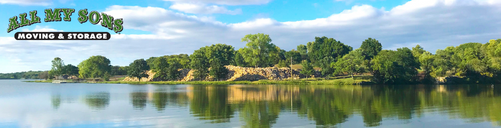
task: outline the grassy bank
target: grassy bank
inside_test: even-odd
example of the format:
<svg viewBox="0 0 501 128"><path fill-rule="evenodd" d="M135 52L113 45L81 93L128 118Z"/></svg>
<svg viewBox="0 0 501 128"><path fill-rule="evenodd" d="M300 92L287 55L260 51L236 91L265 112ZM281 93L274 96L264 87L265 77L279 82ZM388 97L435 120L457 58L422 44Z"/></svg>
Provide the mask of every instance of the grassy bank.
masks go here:
<svg viewBox="0 0 501 128"><path fill-rule="evenodd" d="M270 80L248 81L149 81L145 82L129 81L112 81L92 82L92 83L115 84L151 84L174 85L180 84L201 85L223 85L236 84L259 85L267 85L271 84L284 85L355 85L368 84L369 80L367 79L360 79L344 78L342 79L335 79L331 80L319 79L305 79L289 81L285 80ZM35 82L48 83L53 82L49 80L45 80L47 81L25 81L28 82Z"/></svg>

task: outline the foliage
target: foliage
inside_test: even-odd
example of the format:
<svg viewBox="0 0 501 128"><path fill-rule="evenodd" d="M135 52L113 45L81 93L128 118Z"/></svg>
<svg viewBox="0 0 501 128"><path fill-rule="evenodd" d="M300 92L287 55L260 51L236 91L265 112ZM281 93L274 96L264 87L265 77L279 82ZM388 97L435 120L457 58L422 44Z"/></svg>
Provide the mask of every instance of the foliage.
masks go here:
<svg viewBox="0 0 501 128"><path fill-rule="evenodd" d="M290 62L289 63L291 62L291 57L292 59L292 64L297 64L301 62L302 60L300 52L294 50L290 50L292 51L285 52L285 56L286 62Z"/></svg>
<svg viewBox="0 0 501 128"><path fill-rule="evenodd" d="M168 72L167 79L170 80L177 80L180 73L179 69L183 67L183 66L178 60L174 59L170 59L169 61L169 65L167 69L167 74Z"/></svg>
<svg viewBox="0 0 501 128"><path fill-rule="evenodd" d="M355 73L362 73L365 71L366 67L364 64L364 60L365 58L362 53L362 49L358 49L353 51L352 51L341 59L333 64L332 66L335 67L336 71L337 74L341 73L345 73L345 72L351 75L352 79Z"/></svg>
<svg viewBox="0 0 501 128"><path fill-rule="evenodd" d="M23 72L7 73L0 73L0 79L38 79L40 74L44 72L47 72L47 78L48 76L48 72L46 71L29 71L27 72Z"/></svg>
<svg viewBox="0 0 501 128"><path fill-rule="evenodd" d="M89 58L83 61L78 65L79 71L79 77L82 78L102 78L104 77L106 73L110 74L111 70L110 60L103 56L97 55L99 56L92 56Z"/></svg>
<svg viewBox="0 0 501 128"><path fill-rule="evenodd" d="M308 51L307 46L302 44L301 44L297 46L297 51L302 55L306 55Z"/></svg>
<svg viewBox="0 0 501 128"><path fill-rule="evenodd" d="M399 83L399 84L415 82L415 78L417 74L417 68L419 67L419 63L415 61L415 59L410 49L405 47L404 48L400 48L396 51L388 50L383 50L371 61L374 74L373 75L373 81L380 84L392 84Z"/></svg>
<svg viewBox="0 0 501 128"><path fill-rule="evenodd" d="M216 80L220 80L226 78L227 73L228 75L229 70L225 67L224 66L222 62L221 63L220 59L215 59L210 62L210 66L211 68L209 74L215 78Z"/></svg>
<svg viewBox="0 0 501 128"><path fill-rule="evenodd" d="M382 47L381 43L377 40L372 38L368 38L362 42L362 44L360 48L363 56L365 60L370 60L374 58L382 49Z"/></svg>
<svg viewBox="0 0 501 128"><path fill-rule="evenodd" d="M69 64L64 66L62 71L64 75L65 74L71 76L77 76L79 75L79 71L78 67L77 67L73 65Z"/></svg>
<svg viewBox="0 0 501 128"><path fill-rule="evenodd" d="M202 80L206 78L208 72L209 64L208 66L209 61L210 60L205 57L206 47L203 47L198 50L195 50L193 54L191 55L190 56L191 61L190 63L191 69L195 70L193 74L193 76L197 79Z"/></svg>
<svg viewBox="0 0 501 128"><path fill-rule="evenodd" d="M139 79L139 80L143 77L148 77L148 74L147 76L146 71L150 69L147 63L144 59L138 59L134 61L129 65L128 72L128 76L133 77L135 77Z"/></svg>
<svg viewBox="0 0 501 128"><path fill-rule="evenodd" d="M49 75L52 76L59 76L63 75L64 71L64 63L62 59L58 57L54 58L51 62L52 62L52 67L50 71L49 70Z"/></svg>
<svg viewBox="0 0 501 128"><path fill-rule="evenodd" d="M311 47L311 49L308 49L308 56L313 64L317 66L320 65L320 60L321 60L326 57L331 57L335 59L336 60L349 53L352 49L352 47L344 44L332 38L328 38L324 36L325 37L315 37L315 42L307 45Z"/></svg>
<svg viewBox="0 0 501 128"><path fill-rule="evenodd" d="M242 42L247 42L246 46L245 47L238 50L244 59L247 64L257 67L264 67L273 65L279 62L279 48L272 43L270 42L272 41L268 34L259 33L257 34L249 34L242 38Z"/></svg>
<svg viewBox="0 0 501 128"><path fill-rule="evenodd" d="M307 77L311 76L314 72L313 65L312 67L311 63L306 60L304 60L301 64L303 67L301 71L299 72L302 74L307 76L305 77Z"/></svg>
<svg viewBox="0 0 501 128"><path fill-rule="evenodd" d="M168 71L169 65L166 58L162 57L159 58L154 60L152 69L155 74L154 78L158 79L159 80L168 80Z"/></svg>
<svg viewBox="0 0 501 128"><path fill-rule="evenodd" d="M234 55L235 55L234 59L233 63L234 61L234 65L244 67L248 67L248 65L245 61L243 57L240 52L236 51L235 51Z"/></svg>
<svg viewBox="0 0 501 128"><path fill-rule="evenodd" d="M290 63L289 63L285 60L280 60L278 64L278 67L290 67Z"/></svg>
<svg viewBox="0 0 501 128"><path fill-rule="evenodd" d="M327 76L331 75L335 72L335 68L337 68L330 65L335 62L335 59L333 57L329 56L328 57L324 57L323 59L319 61L319 67L322 69L321 72L323 76Z"/></svg>
<svg viewBox="0 0 501 128"><path fill-rule="evenodd" d="M111 69L111 73L109 74L114 75L127 75L128 67L129 66L112 66Z"/></svg>

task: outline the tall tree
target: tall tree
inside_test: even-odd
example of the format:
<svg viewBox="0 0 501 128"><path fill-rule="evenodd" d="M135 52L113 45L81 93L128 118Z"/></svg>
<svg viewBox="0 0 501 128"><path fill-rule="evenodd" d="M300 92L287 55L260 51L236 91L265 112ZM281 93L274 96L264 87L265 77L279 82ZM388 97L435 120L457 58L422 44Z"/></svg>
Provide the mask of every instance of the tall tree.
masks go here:
<svg viewBox="0 0 501 128"><path fill-rule="evenodd" d="M79 71L79 77L82 78L103 78L106 74L106 73L110 74L111 70L110 60L103 56L97 55L99 56L92 56L89 58L83 61L78 65Z"/></svg>
<svg viewBox="0 0 501 128"><path fill-rule="evenodd" d="M301 71L299 72L302 74L306 76L307 78L313 74L314 72L313 66L306 60L304 60L301 64L303 67Z"/></svg>
<svg viewBox="0 0 501 128"><path fill-rule="evenodd" d="M272 43L270 42L272 41L268 34L259 33L257 34L249 34L242 38L242 42L247 42L246 47L239 49L239 51L247 63L256 67L263 66L269 66L273 64L272 60L280 61L274 57L278 57L279 48Z"/></svg>
<svg viewBox="0 0 501 128"><path fill-rule="evenodd" d="M193 54L191 55L190 56L191 61L190 63L191 69L195 70L194 75L195 78L201 80L205 79L208 73L208 69L209 67L208 65L209 61L205 55L206 49L206 47L203 47L198 50L195 50Z"/></svg>
<svg viewBox="0 0 501 128"><path fill-rule="evenodd" d="M50 71L49 70L49 75L55 77L62 75L63 75L64 71L64 65L65 67L63 60L61 58L57 57L53 59L52 62L52 67Z"/></svg>
<svg viewBox="0 0 501 128"><path fill-rule="evenodd" d="M128 76L133 77L135 77L139 79L139 82L142 77L148 77L148 74L147 76L146 71L150 69L147 63L144 59L137 59L129 65Z"/></svg>

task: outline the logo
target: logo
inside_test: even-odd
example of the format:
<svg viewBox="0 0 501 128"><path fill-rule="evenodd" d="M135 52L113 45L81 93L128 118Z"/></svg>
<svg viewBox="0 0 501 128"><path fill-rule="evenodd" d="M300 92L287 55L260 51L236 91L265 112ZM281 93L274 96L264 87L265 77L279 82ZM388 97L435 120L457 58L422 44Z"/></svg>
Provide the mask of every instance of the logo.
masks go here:
<svg viewBox="0 0 501 128"><path fill-rule="evenodd" d="M110 33L106 32L16 32L14 36L15 40L109 40L111 37ZM78 21L82 24L88 21L92 24L96 25L100 23L104 27L114 31L115 33L119 33L123 31L123 19L121 18L115 19L113 16L95 11L88 12L87 9L82 9L78 11ZM15 16L9 19L9 23L7 31L8 33L21 27L28 26L39 23L41 23L41 18L37 16L37 11L35 10L29 12L29 20L28 18L28 14L26 13L19 14L19 17ZM67 22L71 22L71 16L75 11L75 9L69 8L57 8L53 9L45 9L45 17L44 22L59 22L63 20ZM61 17L61 12L63 13L64 17Z"/></svg>

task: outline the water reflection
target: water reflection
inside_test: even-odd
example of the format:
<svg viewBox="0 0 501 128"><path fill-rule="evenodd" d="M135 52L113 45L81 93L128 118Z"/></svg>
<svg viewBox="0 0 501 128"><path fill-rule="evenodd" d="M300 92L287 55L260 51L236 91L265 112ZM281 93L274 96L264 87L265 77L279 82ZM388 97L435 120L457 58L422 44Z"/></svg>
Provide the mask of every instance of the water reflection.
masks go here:
<svg viewBox="0 0 501 128"><path fill-rule="evenodd" d="M120 126L197 127L201 125L209 127L234 127L238 126L254 128L264 128L276 126L287 127L302 125L298 127L312 127L316 126L327 127L373 127L377 126L388 127L395 124L399 127L410 125L445 127L452 124L463 123L459 125L475 124L466 127L478 127L501 126L501 87L494 88L490 85L435 85L389 86L322 86L240 85L218 86L190 85L146 85L142 86L132 85L98 85L91 87L92 85L83 84L68 86L50 86L54 91L45 96L42 90L28 89L30 93L21 98L16 95L8 95L11 97L0 97L0 110L4 110L0 116L0 128L6 120L14 117L21 120L38 115L48 115L45 121L51 121L43 126L60 126L71 125L80 123L87 124L95 123L122 122ZM66 92L56 90L75 90L77 88L82 90ZM75 113L75 116L68 116L68 112ZM434 124L426 119L441 123ZM24 102L25 98L33 102ZM35 122L24 121L30 123L37 123ZM29 106L38 106L33 108ZM33 126L38 124L29 124Z"/></svg>
<svg viewBox="0 0 501 128"><path fill-rule="evenodd" d="M147 101L147 93L143 92L132 92L130 95L131 103L135 109L139 109L142 110L146 107Z"/></svg>
<svg viewBox="0 0 501 128"><path fill-rule="evenodd" d="M93 93L86 95L84 99L86 104L91 108L94 109L103 109L107 106L108 106L110 98L110 94L106 92L99 92L97 93Z"/></svg>
<svg viewBox="0 0 501 128"><path fill-rule="evenodd" d="M458 118L465 119L469 122L477 122L490 121L497 126L501 121L501 109L495 109L501 105L500 90L487 86L477 85L465 86L461 85L453 86L428 86L424 85L410 86L367 87L357 86L345 86L341 87L331 86L248 86L235 85L231 86L191 86L187 88L187 92L190 102L190 110L194 116L199 117L204 120L213 120L213 123L227 122L233 115L236 110L239 114L240 120L244 121L246 127L270 127L275 123L281 112L290 112L289 109L295 112L301 117L306 117L315 122L316 125L329 126L334 126L346 122L349 117L356 115L361 116L366 127L380 126L383 119L397 119L405 121L409 121L415 117L422 117L424 113L432 113L434 112L445 113L452 118Z"/></svg>
<svg viewBox="0 0 501 128"><path fill-rule="evenodd" d="M51 102L54 109L58 109L61 103L61 97L58 93L57 95L52 95Z"/></svg>

